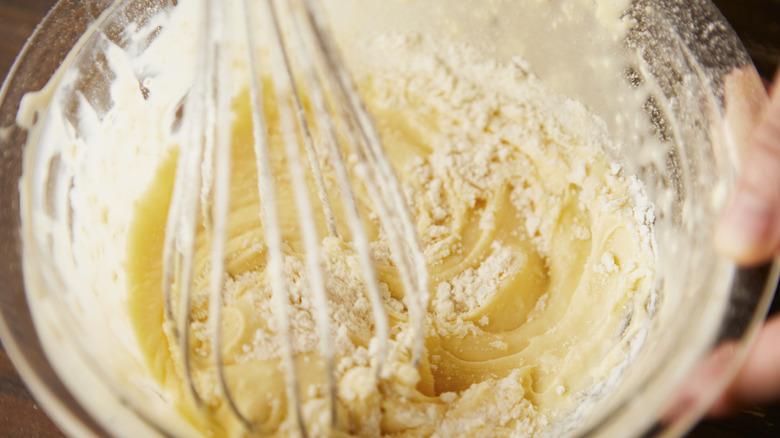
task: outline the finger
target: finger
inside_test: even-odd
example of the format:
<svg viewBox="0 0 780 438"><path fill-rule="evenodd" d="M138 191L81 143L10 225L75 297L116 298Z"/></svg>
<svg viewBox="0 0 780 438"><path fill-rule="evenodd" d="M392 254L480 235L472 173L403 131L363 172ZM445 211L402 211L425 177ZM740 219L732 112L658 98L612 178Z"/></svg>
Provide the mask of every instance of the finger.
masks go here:
<svg viewBox="0 0 780 438"><path fill-rule="evenodd" d="M780 93L774 93L771 102L762 115L760 123L754 132L745 153L741 173L733 197L722 218L717 231L715 243L720 251L743 265L753 265L771 258L780 245Z"/></svg>
<svg viewBox="0 0 780 438"><path fill-rule="evenodd" d="M736 342L729 341L720 345L700 362L689 375L662 417L664 423L669 424L681 417L707 399L704 398L713 396L711 388L721 381L723 374L734 359L735 354L738 350Z"/></svg>
<svg viewBox="0 0 780 438"><path fill-rule="evenodd" d="M751 406L777 400L780 396L780 334L780 316L775 316L766 323L759 334L743 367L730 387L709 411L711 416L720 416L734 412L743 407Z"/></svg>

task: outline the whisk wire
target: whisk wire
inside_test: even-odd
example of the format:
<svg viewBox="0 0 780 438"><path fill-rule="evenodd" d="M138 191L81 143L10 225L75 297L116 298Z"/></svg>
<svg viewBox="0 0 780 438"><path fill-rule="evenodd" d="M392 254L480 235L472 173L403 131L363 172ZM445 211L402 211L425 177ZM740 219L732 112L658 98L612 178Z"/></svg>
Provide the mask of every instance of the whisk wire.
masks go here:
<svg viewBox="0 0 780 438"><path fill-rule="evenodd" d="M375 206L380 212L379 216L388 235L393 258L400 272L414 329L412 355L415 368L419 365L424 347L424 321L428 298L428 275L424 256L421 250L410 211L399 182L382 147L380 137L373 120L365 108L352 80L339 56L325 18L325 14L318 2L313 0L300 0L304 6L305 17L316 48L309 52L309 57L320 57L324 65L323 72L330 73L335 86L333 90L344 104L339 110L341 116L353 129L346 130L352 143L360 146L359 162L373 172L363 172L363 180L375 201ZM354 135L356 129L359 135Z"/></svg>
<svg viewBox="0 0 780 438"><path fill-rule="evenodd" d="M206 99L207 67L210 61L206 58L208 41L207 35L204 31L199 37L198 46L201 50L196 61L196 79L186 103L186 112L191 117L187 137L188 146L182 148L179 156L172 200L167 221L163 249L162 286L165 307L164 314L166 326L170 330L177 345L188 393L199 407L203 404L192 377L190 350L190 332L194 262L194 246L199 204L199 191L188 190L189 187L201 187L200 167L203 159L204 139L202 128L205 122L204 109L207 105ZM176 315L173 309L174 284L179 298L179 308ZM202 17L203 27L208 27L208 20Z"/></svg>
<svg viewBox="0 0 780 438"><path fill-rule="evenodd" d="M253 23L250 5L246 4L246 25L249 48L250 97L255 154L258 173L257 181L262 213L261 219L268 251L268 269L270 273L273 305L277 310L279 330L285 366L288 372L284 374L287 381L287 395L291 405L301 434L307 436L300 397L300 386L294 352L290 321L290 313L289 292L285 283L283 268L283 253L280 227L278 222L277 203L275 192L268 129L262 102L263 90L262 82L258 80L259 72L254 55L259 48L251 31ZM275 10L271 1L264 1L267 15L270 19L268 25L272 28L277 26L274 16ZM276 32L272 29L272 42Z"/></svg>
<svg viewBox="0 0 780 438"><path fill-rule="evenodd" d="M299 50L299 61L314 107L315 119L318 123L318 128L323 132L331 162L337 177L352 240L361 261L366 288L372 307L377 340L376 369L377 382L382 372L387 357L389 333L389 324L382 297L378 285L378 278L370 246L370 242L361 221L357 198L352 187L352 180L346 164L333 114L334 109L329 106L325 91L332 79L321 70L317 72L313 64L320 59L312 52L312 42L307 42L305 30L308 30L309 41L315 36L308 27L310 23L299 11L307 12L305 5L291 2L290 8L297 8L299 17L293 21L294 35L299 47L305 51ZM338 105L332 100L334 106Z"/></svg>
<svg viewBox="0 0 780 438"><path fill-rule="evenodd" d="M211 249L211 267L209 309L211 328L212 359L217 373L218 389L225 399L230 410L247 430L253 430L253 424L240 410L228 385L222 355L222 322L223 290L225 271L225 250L227 235L227 224L230 201L231 133L229 119L230 101L229 85L230 81L230 48L224 43L227 26L225 12L220 2L213 0L206 0L206 10L213 16L210 43L210 55L215 61L211 66L212 79L208 81L209 87L213 92L209 94L214 104L206 107L216 109L207 113L207 141L214 143L214 178L209 193L213 193L212 214L207 216L212 218Z"/></svg>
<svg viewBox="0 0 780 438"><path fill-rule="evenodd" d="M425 261L401 186L381 146L379 134L342 62L324 20L324 13L316 0L259 0L261 21L248 0L242 0L250 103L261 224L263 231L271 293L289 406L301 436L308 436L302 401L300 375L295 355L289 282L285 273L285 256L273 162L286 162L303 244L308 285L315 307L314 313L325 371L329 423L332 431L337 430L338 387L336 381L336 362L320 243L307 176L311 176L329 237L340 236L330 192L338 192L351 244L359 258L366 294L371 305L375 333L371 348L376 386L386 375L390 341L389 320L367 231L363 227L359 202L353 184L358 179L364 184L388 239L391 259L399 271L413 335L409 341L413 366L419 366L423 350L428 281ZM223 396L230 411L248 431L263 430L242 411L228 385L222 348L222 335L227 232L230 203L231 136L230 121L231 47L225 36L229 25L222 1L204 0L194 83L185 104L188 123L187 142L180 151L164 241L162 283L165 323L180 353L187 390L200 408L205 404L193 377L191 331L193 305L194 257L199 207L210 242L208 292L209 332L213 364L217 373L217 391ZM264 99L273 94L278 116L285 160L274 160ZM268 48L270 87L264 87L259 54ZM336 176L337 188L327 188L318 151ZM253 30L261 22L269 45L262 48ZM324 146L322 151L315 148L313 131ZM304 94L311 99L311 108L305 108L301 100ZM346 153L357 161L348 167ZM302 148L308 162L308 172L303 163ZM178 309L174 309L175 294L179 300Z"/></svg>
<svg viewBox="0 0 780 438"><path fill-rule="evenodd" d="M327 297L324 284L316 226L313 219L314 211L307 191L306 174L301 163L297 133L301 132L304 137L309 130L294 78L286 44L286 40L280 26L278 11L274 1L267 1L271 25L270 29L273 34L271 49L271 64L276 72L273 83L275 87L276 101L288 165L290 170L295 202L298 213L298 220L304 243L310 285L316 305L315 317L317 322L321 346L325 364L328 393L329 413L331 427L336 428L336 394L334 357L331 338ZM315 171L320 168L312 147L308 161L315 163ZM325 194L324 209L329 208L329 200ZM333 230L335 230L335 219L331 217ZM298 127L300 131L296 130L296 118L293 113L297 116ZM326 212L326 218L333 212Z"/></svg>

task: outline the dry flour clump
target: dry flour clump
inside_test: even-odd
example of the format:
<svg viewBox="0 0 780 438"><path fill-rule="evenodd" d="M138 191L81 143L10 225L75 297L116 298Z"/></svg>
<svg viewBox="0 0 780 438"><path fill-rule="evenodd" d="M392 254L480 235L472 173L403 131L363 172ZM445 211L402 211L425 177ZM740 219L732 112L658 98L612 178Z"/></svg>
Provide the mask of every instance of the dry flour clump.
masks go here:
<svg viewBox="0 0 780 438"><path fill-rule="evenodd" d="M502 247L500 243L496 241L491 244L492 253L475 268L468 267L449 281L442 281L436 288L436 297L433 304L434 314L443 320L452 319L475 308L485 305L491 297L494 297L505 280L518 272L524 258L522 253L512 251L508 248ZM480 321L481 325L488 325L489 317L485 314Z"/></svg>

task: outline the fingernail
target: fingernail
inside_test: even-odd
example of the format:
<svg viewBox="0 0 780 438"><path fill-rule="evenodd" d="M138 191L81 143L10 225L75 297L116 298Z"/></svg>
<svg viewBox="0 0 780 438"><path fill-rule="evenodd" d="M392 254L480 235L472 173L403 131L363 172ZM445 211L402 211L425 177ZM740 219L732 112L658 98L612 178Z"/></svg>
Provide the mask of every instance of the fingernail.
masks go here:
<svg viewBox="0 0 780 438"><path fill-rule="evenodd" d="M716 235L716 244L721 251L743 263L754 263L770 255L774 233L773 212L768 202L750 191L742 191L738 192L721 220Z"/></svg>

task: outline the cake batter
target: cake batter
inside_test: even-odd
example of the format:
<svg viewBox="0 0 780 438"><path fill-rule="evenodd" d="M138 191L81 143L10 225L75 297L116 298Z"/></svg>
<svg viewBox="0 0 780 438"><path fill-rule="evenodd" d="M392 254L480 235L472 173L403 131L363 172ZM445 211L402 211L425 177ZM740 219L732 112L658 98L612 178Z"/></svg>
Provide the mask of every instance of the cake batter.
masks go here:
<svg viewBox="0 0 780 438"><path fill-rule="evenodd" d="M547 89L521 59L505 65L484 59L469 47L407 34L387 36L372 44L379 58L357 76L361 94L376 120L384 146L402 183L415 220L431 278L424 363L414 370L404 347L410 328L397 273L389 258L389 248L369 198L359 183L355 187L372 247L391 327L389 376L376 382L373 371L373 318L358 259L346 232L343 239L327 237L322 216L318 221L337 362L339 433L349 436L524 436L548 433L576 414L577 407L598 399L601 389L631 361L630 347L646 326L653 279L652 213L639 184L608 157L607 126L584 107ZM232 414L217 389L208 336L208 233L202 219L198 234L192 333L193 378L207 406L200 411L186 393L180 356L162 320L161 263L164 232L175 172L175 152L163 163L147 193L137 205L128 243L129 308L138 340L163 391L205 436L292 435L297 430L288 404L275 316L271 305L247 96L234 101L233 147L222 348L228 382L239 407L258 427L248 432ZM311 437L326 435L328 422L325 376L319 355L320 347L291 188L282 157L274 161L285 246L285 270L293 307L292 326L306 420ZM272 103L265 100L275 157L284 156ZM331 188L338 184L326 163L325 176Z"/></svg>

